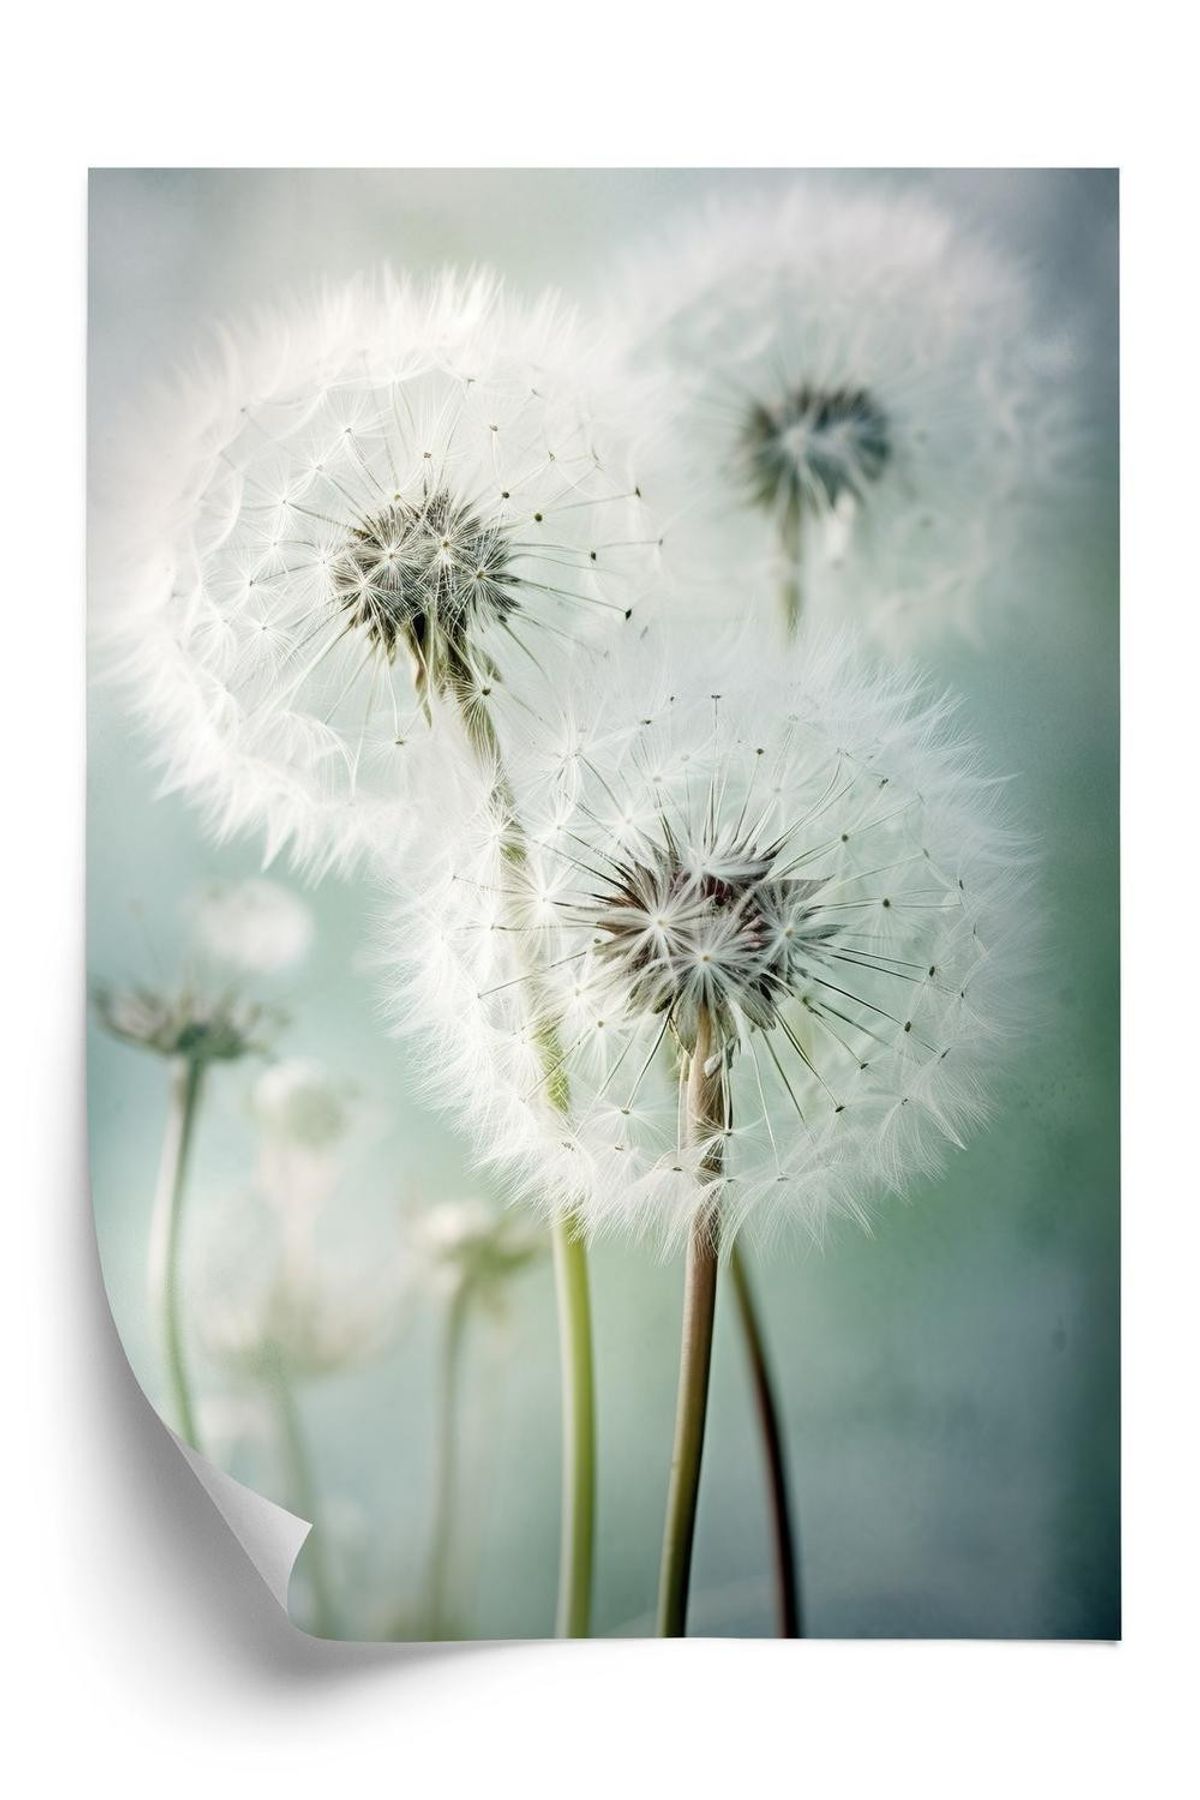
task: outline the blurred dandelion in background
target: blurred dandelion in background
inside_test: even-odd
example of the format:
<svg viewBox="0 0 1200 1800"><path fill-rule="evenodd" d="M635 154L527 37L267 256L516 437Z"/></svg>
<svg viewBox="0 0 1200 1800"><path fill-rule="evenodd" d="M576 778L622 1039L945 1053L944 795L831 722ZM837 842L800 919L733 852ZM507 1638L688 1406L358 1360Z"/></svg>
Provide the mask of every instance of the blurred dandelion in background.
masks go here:
<svg viewBox="0 0 1200 1800"><path fill-rule="evenodd" d="M251 1110L266 1142L274 1145L298 1147L308 1154L338 1143L348 1128L351 1094L345 1082L335 1081L316 1059L296 1057L272 1064L258 1078L251 1097Z"/></svg>
<svg viewBox="0 0 1200 1800"><path fill-rule="evenodd" d="M460 1413L463 1359L469 1322L479 1314L500 1322L506 1315L512 1281L549 1248L546 1235L528 1220L478 1199L441 1202L412 1217L408 1234L416 1279L428 1287L443 1308L442 1342L436 1411L436 1438L425 1622L430 1639L461 1635L460 1607L453 1603L456 1570L461 1571L463 1552L456 1533L463 1502L460 1486Z"/></svg>
<svg viewBox="0 0 1200 1800"><path fill-rule="evenodd" d="M290 890L266 878L212 883L195 896L191 907L193 936L199 948L216 962L251 973L272 973L292 967L308 954L315 929L310 909Z"/></svg>
<svg viewBox="0 0 1200 1800"><path fill-rule="evenodd" d="M318 1146L306 1117L293 1113L292 1158L260 1157L257 1186L209 1209L195 1292L199 1343L209 1362L266 1402L273 1424L285 1504L313 1526L301 1562L311 1593L313 1630L320 1636L339 1636L343 1621L330 1561L331 1539L298 1390L312 1382L355 1370L384 1354L404 1321L408 1280L404 1260L394 1245L389 1249L348 1228L346 1213L354 1211L354 1194L329 1146L342 1135L342 1126L321 1132ZM333 1093L336 1085L312 1063L303 1065L305 1091ZM289 1125L276 1110L269 1130L277 1148Z"/></svg>
<svg viewBox="0 0 1200 1800"><path fill-rule="evenodd" d="M256 1187L263 1199L277 1208L283 1232L307 1233L340 1178L342 1145L347 1135L360 1120L360 1097L346 1082L336 1079L316 1058L291 1057L269 1064L257 1078L249 1097L249 1114L257 1129Z"/></svg>
<svg viewBox="0 0 1200 1800"><path fill-rule="evenodd" d="M796 185L779 194L718 204L662 233L631 260L619 304L634 363L662 376L672 397L661 447L664 486L675 498L672 539L685 574L682 602L725 615L757 591L774 594L789 635L806 619L864 629L881 649L903 651L958 635L978 641L1021 593L1007 578L1026 513L1054 497L1077 432L1072 393L1050 331L1037 318L1025 270L927 195Z"/></svg>
<svg viewBox="0 0 1200 1800"><path fill-rule="evenodd" d="M176 983L137 984L123 988L101 983L94 987L93 1004L97 1024L111 1037L165 1058L169 1070L168 1112L151 1225L148 1274L148 1304L158 1322L174 1427L193 1448L201 1448L186 1348L181 1271L185 1197L193 1145L209 1070L216 1063L232 1064L267 1053L284 1021L282 1012L245 992L247 974L277 973L307 952L312 935L311 914L299 898L274 884L254 882L209 887L190 897L186 910L193 928L183 976Z"/></svg>

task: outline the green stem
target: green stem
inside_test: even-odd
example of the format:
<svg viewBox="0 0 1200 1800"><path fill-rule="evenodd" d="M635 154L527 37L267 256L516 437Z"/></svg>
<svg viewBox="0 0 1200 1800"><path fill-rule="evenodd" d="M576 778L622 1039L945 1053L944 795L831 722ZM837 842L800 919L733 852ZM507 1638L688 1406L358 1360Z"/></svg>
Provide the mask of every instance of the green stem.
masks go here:
<svg viewBox="0 0 1200 1800"><path fill-rule="evenodd" d="M431 1544L429 1562L428 1618L430 1640L440 1640L445 1633L447 1595L450 1583L458 1493L458 1404L461 1366L468 1312L469 1286L460 1283L450 1301L446 1317L442 1348L438 1400Z"/></svg>
<svg viewBox="0 0 1200 1800"><path fill-rule="evenodd" d="M718 1271L718 1215L715 1205L701 1209L691 1225L686 1265L678 1395L659 1591L658 1636L686 1636L687 1610L706 1421ZM702 1009L690 1061L686 1099L688 1138L693 1143L709 1141L723 1123L723 1065L710 1074L705 1067L713 1052L713 1032L708 1012ZM720 1141L712 1141L702 1164L703 1176L711 1181L722 1169Z"/></svg>
<svg viewBox="0 0 1200 1800"><path fill-rule="evenodd" d="M596 1473L595 1464L596 1427L589 1272L585 1247L568 1219L556 1218L551 1228L560 1334L562 1406L562 1523L556 1632L560 1638L582 1638L589 1634L594 1550Z"/></svg>
<svg viewBox="0 0 1200 1800"><path fill-rule="evenodd" d="M587 1251L568 1216L555 1220L552 1227L561 1376L563 1446L559 1586L555 1628L560 1637L588 1637L590 1630L596 1503L596 1419L594 1363ZM469 704L470 683L454 676L447 687L457 700L467 736L479 760L492 771L496 796L507 811L510 830L504 853L512 866L523 869L528 859L492 720L484 707ZM562 1113L569 1113L570 1095L557 1029L549 1022L538 1031L539 1054L548 1076L547 1096ZM530 1001L535 1014L539 1004L535 990Z"/></svg>
<svg viewBox="0 0 1200 1800"><path fill-rule="evenodd" d="M319 1497L296 1395L281 1354L277 1352L271 1357L269 1374L276 1405L287 1472L288 1489L292 1507L298 1516L308 1521L311 1528L303 1547L306 1569L311 1586L313 1603L313 1624L316 1635L323 1638L337 1637L336 1612L326 1554L327 1547L321 1532Z"/></svg>
<svg viewBox="0 0 1200 1800"><path fill-rule="evenodd" d="M730 1273L749 1360L766 1466L774 1554L778 1635L787 1639L803 1636L803 1621L794 1529L792 1521L785 1454L779 1412L753 1289L744 1256L736 1245L731 1252Z"/></svg>
<svg viewBox="0 0 1200 1800"><path fill-rule="evenodd" d="M784 561L784 571L781 582L780 595L786 638L790 641L797 636L803 607L803 504L799 497L792 497L787 501L780 525L780 545Z"/></svg>
<svg viewBox="0 0 1200 1800"><path fill-rule="evenodd" d="M195 1057L178 1057L171 1062L168 1114L153 1209L150 1240L149 1285L152 1310L158 1315L170 1400L171 1415L178 1434L194 1449L200 1448L194 1407L186 1364L181 1303L181 1255L183 1204L191 1148L203 1085L205 1062Z"/></svg>

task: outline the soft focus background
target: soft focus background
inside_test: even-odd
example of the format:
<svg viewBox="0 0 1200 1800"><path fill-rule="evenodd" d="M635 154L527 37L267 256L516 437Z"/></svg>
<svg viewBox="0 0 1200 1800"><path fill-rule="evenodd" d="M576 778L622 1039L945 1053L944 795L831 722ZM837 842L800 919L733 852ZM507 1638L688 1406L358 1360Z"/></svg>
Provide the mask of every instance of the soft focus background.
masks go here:
<svg viewBox="0 0 1200 1800"><path fill-rule="evenodd" d="M966 694L967 716L997 762L1018 776L1021 804L1042 848L1043 990L992 1130L975 1140L939 1184L883 1212L872 1240L844 1235L823 1254L795 1252L760 1269L760 1286L785 1405L811 1633L823 1636L1116 1636L1119 1632L1116 323L1116 177L1103 171L940 172L864 179L929 186L1029 262L1047 312L1069 330L1096 434L1080 482L1021 566L1030 593L1019 627L978 654L949 650L936 671ZM746 192L792 177L766 172L147 172L96 173L91 187L90 476L99 481L128 395L185 356L211 323L288 286L386 259L405 266L490 262L518 283L554 283L585 302L603 293L612 261L636 236L715 189ZM360 1130L344 1193L346 1231L372 1256L394 1253L404 1207L487 1192L454 1132L420 1105L408 1052L385 1038L371 957L373 894L333 880L311 893L318 942L299 976L262 983L293 1015L280 1049L319 1058L359 1093ZM550 1269L543 1263L515 1284L506 1321L478 1329L469 1348L470 1499L462 1598L474 1636L545 1636L553 1618L558 1498L558 1391ZM368 1369L312 1385L303 1395L334 1545L357 1631L403 1633L419 1590L426 1542L436 1307L417 1303L389 1354ZM596 1631L637 1633L651 1627L676 1380L680 1271L607 1246L592 1268L602 1417ZM256 846L211 849L181 802L157 799L143 753L108 693L91 700L89 965L94 978L144 980L177 962L186 901L199 881L258 872ZM89 1090L94 1194L105 1280L131 1364L152 1398L163 1397L144 1298L145 1241L165 1108L162 1063L92 1033ZM720 1313L690 1626L697 1635L770 1634L766 1510L740 1344L727 1310ZM244 1189L253 1153L245 1065L215 1072L194 1166L191 1222ZM233 1470L271 1492L279 1477L221 1377L197 1358L210 1423Z"/></svg>

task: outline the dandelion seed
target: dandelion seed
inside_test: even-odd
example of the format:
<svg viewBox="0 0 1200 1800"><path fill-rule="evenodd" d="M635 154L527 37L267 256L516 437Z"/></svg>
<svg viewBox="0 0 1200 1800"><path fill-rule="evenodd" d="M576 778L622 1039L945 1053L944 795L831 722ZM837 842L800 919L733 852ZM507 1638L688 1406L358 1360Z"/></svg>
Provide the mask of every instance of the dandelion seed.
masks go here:
<svg viewBox="0 0 1200 1800"><path fill-rule="evenodd" d="M349 1121L349 1093L345 1085L334 1080L320 1063L308 1058L291 1058L267 1068L256 1082L251 1098L251 1111L264 1136L271 1142L298 1146L306 1152L324 1151L343 1137Z"/></svg>

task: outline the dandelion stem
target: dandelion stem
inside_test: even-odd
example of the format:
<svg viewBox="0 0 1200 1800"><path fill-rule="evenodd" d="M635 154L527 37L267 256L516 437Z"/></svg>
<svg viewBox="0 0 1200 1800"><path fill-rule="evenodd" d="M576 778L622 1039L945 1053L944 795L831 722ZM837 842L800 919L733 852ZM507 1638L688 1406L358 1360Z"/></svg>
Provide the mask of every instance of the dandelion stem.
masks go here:
<svg viewBox="0 0 1200 1800"><path fill-rule="evenodd" d="M775 1563L778 1636L794 1639L803 1635L803 1620L795 1536L791 1513L786 1463L778 1406L755 1297L744 1254L736 1245L731 1252L730 1274L748 1355L766 1466Z"/></svg>
<svg viewBox="0 0 1200 1800"><path fill-rule="evenodd" d="M312 1620L315 1634L323 1638L337 1637L336 1616L326 1554L326 1543L321 1533L319 1497L296 1395L281 1353L276 1349L269 1359L270 1382L276 1405L286 1466L290 1502L298 1516L308 1521L311 1529L302 1547L313 1600Z"/></svg>
<svg viewBox="0 0 1200 1800"><path fill-rule="evenodd" d="M562 1377L563 1491L559 1586L556 1631L559 1638L585 1637L589 1634L595 1521L595 1406L589 1273L585 1247L568 1218L556 1218L551 1229L559 1320Z"/></svg>
<svg viewBox="0 0 1200 1800"><path fill-rule="evenodd" d="M781 521L779 533L783 564L780 592L786 638L790 641L797 635L803 606L803 501L797 496L791 496L787 501Z"/></svg>
<svg viewBox="0 0 1200 1800"><path fill-rule="evenodd" d="M180 1289L180 1272L183 1205L191 1146L203 1088L204 1062L198 1057L180 1056L171 1062L169 1106L152 1217L149 1263L149 1291L152 1310L158 1314L173 1423L180 1436L194 1449L200 1446L185 1356Z"/></svg>
<svg viewBox="0 0 1200 1800"><path fill-rule="evenodd" d="M555 1629L559 1637L589 1636L593 1577L596 1490L596 1406L589 1275L586 1249L569 1214L555 1218L552 1229L558 1321L563 1446L559 1585ZM466 732L475 754L492 773L495 796L509 817L504 853L508 862L519 869L527 863L525 844L502 761L499 742L487 708L471 704L469 682L457 673L447 685L457 700ZM570 1094L558 1029L548 1021L537 1032L538 1053L546 1076L546 1096L559 1111L569 1112ZM530 997L533 1013L540 1011L536 992Z"/></svg>
<svg viewBox="0 0 1200 1800"><path fill-rule="evenodd" d="M469 1286L464 1282L457 1287L447 1309L442 1345L438 1401L428 1599L429 1637L436 1641L443 1637L447 1624L447 1597L450 1585L458 1496L458 1414L461 1367L468 1311Z"/></svg>
<svg viewBox="0 0 1200 1800"><path fill-rule="evenodd" d="M706 1420L718 1270L718 1215L715 1205L700 1209L691 1226L686 1265L678 1394L660 1582L657 1635L667 1637L686 1636L686 1620ZM711 1180L722 1171L722 1143L712 1135L726 1124L722 1065L714 1073L705 1069L713 1050L712 1022L707 1009L701 1009L689 1069L686 1098L687 1127L690 1143L709 1143L702 1165L703 1178Z"/></svg>

